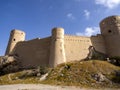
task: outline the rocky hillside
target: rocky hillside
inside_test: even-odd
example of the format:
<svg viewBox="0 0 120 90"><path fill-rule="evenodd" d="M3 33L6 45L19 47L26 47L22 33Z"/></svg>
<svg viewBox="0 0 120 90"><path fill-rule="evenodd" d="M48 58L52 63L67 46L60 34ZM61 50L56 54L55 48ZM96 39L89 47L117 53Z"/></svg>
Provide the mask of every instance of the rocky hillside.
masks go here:
<svg viewBox="0 0 120 90"><path fill-rule="evenodd" d="M30 70L26 70L14 73L8 74L1 76L0 77L0 84L8 84L25 83L37 83L57 85L77 86L84 87L103 88L120 88L120 67L113 65L105 61L93 60L89 60L91 61L84 61L80 62L78 61L65 64L62 64L57 67L53 69L49 68L41 68L41 67L36 69ZM41 79L41 77L43 78L44 76L44 79Z"/></svg>
<svg viewBox="0 0 120 90"><path fill-rule="evenodd" d="M120 67L115 66L105 61L91 60L93 61L87 61L79 62L67 63L65 66L64 64L59 66L52 70L48 77L46 81L44 81L44 83L60 85L72 85L84 87L94 87L98 88L105 87L109 88L116 87L120 88Z"/></svg>

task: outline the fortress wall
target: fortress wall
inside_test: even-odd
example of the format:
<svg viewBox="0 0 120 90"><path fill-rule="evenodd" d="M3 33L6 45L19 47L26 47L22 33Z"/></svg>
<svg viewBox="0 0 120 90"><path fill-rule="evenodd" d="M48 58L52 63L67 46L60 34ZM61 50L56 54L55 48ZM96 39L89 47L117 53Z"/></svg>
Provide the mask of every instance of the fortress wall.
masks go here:
<svg viewBox="0 0 120 90"><path fill-rule="evenodd" d="M98 35L96 36L91 36L91 39L92 45L95 49L95 50L100 52L106 54L106 52L105 41L102 35Z"/></svg>
<svg viewBox="0 0 120 90"><path fill-rule="evenodd" d="M107 54L109 57L114 56L120 56L120 47L119 49L120 45L120 16L110 16L106 18L101 21L100 24L101 33L104 37L105 41L106 49Z"/></svg>
<svg viewBox="0 0 120 90"><path fill-rule="evenodd" d="M67 62L77 60L85 59L87 56L89 52L89 48L92 44L90 38L88 37L74 36L65 35L64 38L65 44L65 48L66 60Z"/></svg>
<svg viewBox="0 0 120 90"><path fill-rule="evenodd" d="M110 35L106 37L105 37L107 48L106 46L108 56L111 56L109 57L114 56L120 56L120 35Z"/></svg>
<svg viewBox="0 0 120 90"><path fill-rule="evenodd" d="M12 55L13 50L15 46L17 43L25 40L25 32L18 30L15 29L11 31L9 40L5 54L6 55Z"/></svg>
<svg viewBox="0 0 120 90"><path fill-rule="evenodd" d="M36 39L28 41L21 42L16 45L15 49L14 54L20 58L21 67L22 66L26 67L24 68L30 67L41 66L39 65L44 66L48 66L49 60L48 62L49 58L50 50L50 45L51 37L47 37L49 38L37 39Z"/></svg>

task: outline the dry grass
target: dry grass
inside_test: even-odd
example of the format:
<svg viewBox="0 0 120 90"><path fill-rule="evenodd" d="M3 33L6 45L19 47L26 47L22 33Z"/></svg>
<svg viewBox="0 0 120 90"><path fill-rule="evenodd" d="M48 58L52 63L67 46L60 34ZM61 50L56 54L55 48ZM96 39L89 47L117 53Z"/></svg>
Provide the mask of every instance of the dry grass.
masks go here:
<svg viewBox="0 0 120 90"><path fill-rule="evenodd" d="M20 79L17 77L21 77L24 73L24 71L13 73L11 75L9 74L2 76L0 76L0 84L18 84L22 83L23 84L27 83L32 84L36 84L40 83L45 84L59 85L76 86L86 87L103 88L105 87L110 88L120 88L120 84L119 86L120 80L120 76L116 76L116 71L120 71L120 67L115 66L109 63L104 61L92 60L91 61L87 61L79 62L79 61L67 63L66 65L64 64L62 64L57 67L53 69L52 70L49 75L48 74L47 80L40 82L40 77L35 76L31 77L27 77ZM101 73L110 81L98 82L90 76L97 73ZM112 82L118 82L116 83L110 83Z"/></svg>
<svg viewBox="0 0 120 90"><path fill-rule="evenodd" d="M20 71L20 72L13 73L5 75L0 77L0 83L1 85L6 84L29 84L40 83L39 78L34 76L30 77L26 77L21 79L19 77L23 76L25 73L24 71Z"/></svg>
<svg viewBox="0 0 120 90"><path fill-rule="evenodd" d="M95 88L102 87L120 87L116 84L114 84L108 81L100 82L98 82L91 77L91 75L99 73L101 73L106 76L108 80L113 80L113 78L116 78L115 73L115 71L120 71L120 67L115 66L107 62L103 61L100 61L94 60L92 61L88 61L78 62L70 63L66 64L71 68L65 68L65 66L64 65L60 65L52 71L48 77L48 78L44 83L52 84L63 85L73 85L77 86L92 87L97 87ZM120 82L120 78L119 77L119 81L117 76L117 80Z"/></svg>

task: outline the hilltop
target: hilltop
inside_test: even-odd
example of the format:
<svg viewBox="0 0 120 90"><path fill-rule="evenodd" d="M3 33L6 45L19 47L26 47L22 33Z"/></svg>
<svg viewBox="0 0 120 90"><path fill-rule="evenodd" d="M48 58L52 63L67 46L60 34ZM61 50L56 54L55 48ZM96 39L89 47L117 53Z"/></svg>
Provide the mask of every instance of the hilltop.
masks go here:
<svg viewBox="0 0 120 90"><path fill-rule="evenodd" d="M19 83L26 84L38 84L40 83L45 84L56 85L73 86L87 87L100 88L120 88L120 67L118 66L116 66L105 61L93 60L89 60L91 61L77 61L71 62L64 64L62 64L58 66L55 68L42 68L31 70L26 70L14 73L8 74L1 76L0 77L0 84L21 84ZM45 80L40 81L41 76L45 75L47 73L48 75Z"/></svg>

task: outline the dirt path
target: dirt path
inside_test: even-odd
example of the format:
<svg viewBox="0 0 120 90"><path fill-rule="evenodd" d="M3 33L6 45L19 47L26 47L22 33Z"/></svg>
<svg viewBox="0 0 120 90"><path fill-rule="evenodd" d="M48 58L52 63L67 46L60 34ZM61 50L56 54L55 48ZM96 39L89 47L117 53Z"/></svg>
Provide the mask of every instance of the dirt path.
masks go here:
<svg viewBox="0 0 120 90"><path fill-rule="evenodd" d="M36 84L16 84L14 85L0 85L0 90L97 90L95 89L84 89L79 87L65 86L52 86L48 85ZM120 90L120 89L96 89L99 90Z"/></svg>

